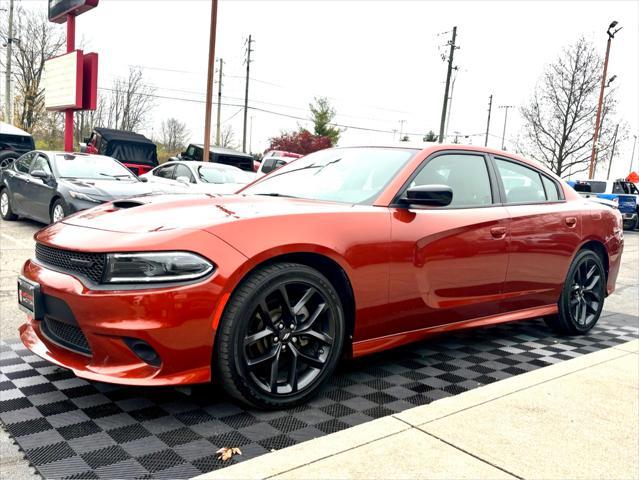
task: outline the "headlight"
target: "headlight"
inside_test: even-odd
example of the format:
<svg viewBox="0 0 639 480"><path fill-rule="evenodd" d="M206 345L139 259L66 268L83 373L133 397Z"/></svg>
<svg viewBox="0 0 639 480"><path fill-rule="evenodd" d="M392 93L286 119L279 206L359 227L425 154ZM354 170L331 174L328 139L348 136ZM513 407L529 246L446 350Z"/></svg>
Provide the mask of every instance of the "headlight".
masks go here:
<svg viewBox="0 0 639 480"><path fill-rule="evenodd" d="M176 282L196 279L204 276L211 272L214 267L212 263L196 254L185 252L151 252L149 253L118 253L108 254L104 279L105 283L137 283L160 282Z"/></svg>
<svg viewBox="0 0 639 480"><path fill-rule="evenodd" d="M82 200L95 203L102 203L102 200L101 200L94 198L87 194L81 192L73 191L69 191L69 195L73 198L75 199Z"/></svg>

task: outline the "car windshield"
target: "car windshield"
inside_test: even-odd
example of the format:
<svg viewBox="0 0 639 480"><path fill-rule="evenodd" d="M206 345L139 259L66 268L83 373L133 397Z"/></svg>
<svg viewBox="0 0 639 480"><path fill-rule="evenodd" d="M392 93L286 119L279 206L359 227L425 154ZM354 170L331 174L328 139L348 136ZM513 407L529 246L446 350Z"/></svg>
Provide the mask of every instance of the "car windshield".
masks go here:
<svg viewBox="0 0 639 480"><path fill-rule="evenodd" d="M244 172L238 169L226 169L213 166L202 166L198 168L198 174L202 182L216 184L231 183L244 184L249 182Z"/></svg>
<svg viewBox="0 0 639 480"><path fill-rule="evenodd" d="M76 178L100 180L134 180L135 176L126 168L110 157L100 156L91 156L69 155L59 154L55 156L55 164L60 177L65 178Z"/></svg>
<svg viewBox="0 0 639 480"><path fill-rule="evenodd" d="M340 148L320 151L291 162L254 184L242 190L241 194L281 196L359 204L369 202L378 196L383 189L418 150L389 148Z"/></svg>

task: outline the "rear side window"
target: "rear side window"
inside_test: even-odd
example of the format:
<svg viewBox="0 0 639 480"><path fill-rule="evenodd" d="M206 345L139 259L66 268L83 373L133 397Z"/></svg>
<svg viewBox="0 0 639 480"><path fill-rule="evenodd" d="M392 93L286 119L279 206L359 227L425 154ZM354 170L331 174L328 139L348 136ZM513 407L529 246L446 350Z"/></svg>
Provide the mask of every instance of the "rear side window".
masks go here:
<svg viewBox="0 0 639 480"><path fill-rule="evenodd" d="M410 187L426 185L445 185L451 187L453 191L453 199L449 207L473 207L490 205L493 201L488 171L484 157L479 155L465 154L443 154L428 161L410 184Z"/></svg>
<svg viewBox="0 0 639 480"><path fill-rule="evenodd" d="M14 165L15 170L19 172L25 173L29 173L30 166L35 153L31 152L22 156L15 160Z"/></svg>
<svg viewBox="0 0 639 480"><path fill-rule="evenodd" d="M546 201L546 196L540 173L535 170L516 163L499 159L495 160L505 191L507 203L537 203ZM555 195L557 194L555 189Z"/></svg>
<svg viewBox="0 0 639 480"><path fill-rule="evenodd" d="M542 181L545 189L547 200L552 201L557 201L561 198L559 193L557 184L551 180L547 177L542 175Z"/></svg>

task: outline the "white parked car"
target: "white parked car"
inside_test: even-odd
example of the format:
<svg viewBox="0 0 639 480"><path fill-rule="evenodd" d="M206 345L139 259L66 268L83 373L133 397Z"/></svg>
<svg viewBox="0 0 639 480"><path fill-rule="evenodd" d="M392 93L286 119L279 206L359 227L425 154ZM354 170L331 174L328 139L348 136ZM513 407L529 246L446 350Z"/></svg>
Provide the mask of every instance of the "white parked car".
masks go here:
<svg viewBox="0 0 639 480"><path fill-rule="evenodd" d="M141 176L150 182L167 186L172 190L193 193L217 193L226 194L235 192L255 179L255 173L247 172L235 167L218 163L210 162L186 161L169 161Z"/></svg>
<svg viewBox="0 0 639 480"><path fill-rule="evenodd" d="M264 157L261 162L256 174L257 178L267 174L276 169L296 159L297 158L291 157L284 157L271 156L267 157Z"/></svg>

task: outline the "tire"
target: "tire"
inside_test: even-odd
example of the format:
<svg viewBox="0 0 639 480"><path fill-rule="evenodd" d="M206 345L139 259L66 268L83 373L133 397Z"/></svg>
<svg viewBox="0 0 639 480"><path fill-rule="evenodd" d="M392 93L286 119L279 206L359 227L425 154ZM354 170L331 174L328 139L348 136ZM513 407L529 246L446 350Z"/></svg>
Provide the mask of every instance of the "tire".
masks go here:
<svg viewBox="0 0 639 480"><path fill-rule="evenodd" d="M0 153L0 170L3 170L11 166L15 160L21 156L17 153L12 151L4 151Z"/></svg>
<svg viewBox="0 0 639 480"><path fill-rule="evenodd" d="M16 214L14 214L11 207L10 196L7 188L0 189L0 213L3 220L10 221L16 220L18 218Z"/></svg>
<svg viewBox="0 0 639 480"><path fill-rule="evenodd" d="M634 220L627 222L623 222L623 229L633 231L639 228L639 214Z"/></svg>
<svg viewBox="0 0 639 480"><path fill-rule="evenodd" d="M249 406L264 409L276 409L289 408L303 403L315 394L334 371L340 358L344 340L345 323L342 305L334 287L320 272L307 266L293 263L278 263L260 268L251 274L237 287L225 309L217 333L213 358L214 378L230 396Z"/></svg>
<svg viewBox="0 0 639 480"><path fill-rule="evenodd" d="M606 290L606 275L601 259L595 252L586 249L578 252L570 266L558 304L558 314L545 318L547 325L559 333L571 335L585 334L596 324L602 312Z"/></svg>
<svg viewBox="0 0 639 480"><path fill-rule="evenodd" d="M50 214L50 218L51 224L61 220L69 215L68 209L62 199L57 199L53 204L51 208Z"/></svg>

